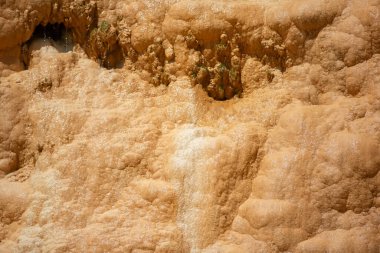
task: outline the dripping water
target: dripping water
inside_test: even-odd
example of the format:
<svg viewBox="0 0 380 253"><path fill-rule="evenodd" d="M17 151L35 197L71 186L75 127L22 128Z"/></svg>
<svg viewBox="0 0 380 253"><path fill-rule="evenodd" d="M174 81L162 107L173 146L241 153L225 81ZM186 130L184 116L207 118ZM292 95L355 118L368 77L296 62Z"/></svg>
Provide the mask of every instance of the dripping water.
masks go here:
<svg viewBox="0 0 380 253"><path fill-rule="evenodd" d="M65 25L65 42L64 51L67 52L68 50L68 35L67 28Z"/></svg>

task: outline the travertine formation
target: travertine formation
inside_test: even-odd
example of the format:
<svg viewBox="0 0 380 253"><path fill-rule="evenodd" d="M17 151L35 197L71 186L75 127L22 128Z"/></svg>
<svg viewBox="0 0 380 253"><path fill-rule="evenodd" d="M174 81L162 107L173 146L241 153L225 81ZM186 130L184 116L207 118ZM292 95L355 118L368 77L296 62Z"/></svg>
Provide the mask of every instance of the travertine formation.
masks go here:
<svg viewBox="0 0 380 253"><path fill-rule="evenodd" d="M109 0L49 0L19 1L0 1L0 252L41 252L218 253L283 252L306 253L380 253L380 0L248 0L244 1L150 0L123 1Z"/></svg>

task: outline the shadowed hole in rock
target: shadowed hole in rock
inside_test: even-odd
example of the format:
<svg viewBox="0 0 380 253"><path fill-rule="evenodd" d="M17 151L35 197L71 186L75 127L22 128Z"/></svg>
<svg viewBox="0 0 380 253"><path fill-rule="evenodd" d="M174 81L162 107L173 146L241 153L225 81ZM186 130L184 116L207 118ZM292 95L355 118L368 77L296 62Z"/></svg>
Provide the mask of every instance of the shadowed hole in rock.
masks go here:
<svg viewBox="0 0 380 253"><path fill-rule="evenodd" d="M60 23L50 24L45 25L39 24L35 29L30 39L23 44L21 51L22 60L26 68L28 68L32 51L41 49L43 47L47 46L51 46L55 48L59 52L63 53L68 52L73 50L74 43L71 29L68 29L64 24Z"/></svg>
<svg viewBox="0 0 380 253"><path fill-rule="evenodd" d="M86 44L84 48L88 56L99 63L100 66L108 69L119 68L123 68L125 59L122 47L120 45L118 37L118 33L115 27L111 26L108 21L102 20L104 21L99 22L97 26L92 28L92 29L89 33Z"/></svg>
<svg viewBox="0 0 380 253"><path fill-rule="evenodd" d="M107 47L104 54L105 55L104 57L100 56L99 55L97 60L101 67L103 67L109 69L122 68L124 65L124 59L125 61L121 47L117 44L114 47L110 48Z"/></svg>
<svg viewBox="0 0 380 253"><path fill-rule="evenodd" d="M208 95L216 100L222 101L230 99L235 96L240 97L243 90L241 79L241 70L243 66L242 61L241 47L239 44L240 36L237 32L234 36L229 37L226 33L221 34L218 42L214 45L208 48L203 48L198 40L190 30L185 38L188 49L195 49L193 66L188 67L188 74L192 79L193 83L201 85Z"/></svg>

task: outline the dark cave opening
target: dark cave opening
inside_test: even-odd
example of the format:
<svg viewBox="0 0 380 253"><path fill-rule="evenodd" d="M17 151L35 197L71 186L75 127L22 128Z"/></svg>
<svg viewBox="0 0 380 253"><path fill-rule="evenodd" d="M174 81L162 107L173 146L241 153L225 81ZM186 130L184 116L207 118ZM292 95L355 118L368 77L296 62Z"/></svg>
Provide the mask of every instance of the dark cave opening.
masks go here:
<svg viewBox="0 0 380 253"><path fill-rule="evenodd" d="M53 24L49 23L45 25L40 24L36 27L30 39L22 44L21 51L22 62L23 62L26 69L28 68L31 56L32 51L40 49L45 46L50 46L54 47L57 51L62 53L72 51L74 46L73 35L71 29L67 28L63 23L55 23Z"/></svg>
<svg viewBox="0 0 380 253"><path fill-rule="evenodd" d="M65 26L61 23L56 23L58 24L48 24L45 26L41 25L41 24L36 27L32 37L35 37L45 39L51 39L55 41L59 41L59 40L63 39L64 31L66 30Z"/></svg>
<svg viewBox="0 0 380 253"><path fill-rule="evenodd" d="M74 45L73 40L73 35L71 29L69 29L62 23L56 23L52 24L50 23L46 25L39 24L35 29L33 34L30 39L26 43L30 45L34 42L32 41L41 40L49 45L53 46L60 52L67 52L72 50Z"/></svg>

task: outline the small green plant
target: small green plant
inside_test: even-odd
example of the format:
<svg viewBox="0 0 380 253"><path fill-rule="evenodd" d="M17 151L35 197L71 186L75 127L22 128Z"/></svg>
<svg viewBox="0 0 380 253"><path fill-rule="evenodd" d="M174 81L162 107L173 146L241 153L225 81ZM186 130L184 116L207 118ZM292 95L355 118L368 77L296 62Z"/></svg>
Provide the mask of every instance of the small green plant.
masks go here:
<svg viewBox="0 0 380 253"><path fill-rule="evenodd" d="M222 42L218 42L220 43L216 43L215 48L217 50L223 50L227 49L227 44Z"/></svg>
<svg viewBox="0 0 380 253"><path fill-rule="evenodd" d="M220 63L218 67L219 72L222 73L226 71L228 71L228 70L227 66L223 63Z"/></svg>
<svg viewBox="0 0 380 253"><path fill-rule="evenodd" d="M239 77L239 73L236 69L232 68L229 72L229 77L231 82L234 81L238 81Z"/></svg>
<svg viewBox="0 0 380 253"><path fill-rule="evenodd" d="M218 42L215 46L215 50L217 55L222 55L226 53L227 49L227 45L221 42L219 44Z"/></svg>
<svg viewBox="0 0 380 253"><path fill-rule="evenodd" d="M103 32L107 32L110 27L110 25L107 21L103 20L100 25L100 31Z"/></svg>
<svg viewBox="0 0 380 253"><path fill-rule="evenodd" d="M209 70L208 69L205 65L201 65L200 67L199 65L199 71L203 71L208 74L209 74Z"/></svg>
<svg viewBox="0 0 380 253"><path fill-rule="evenodd" d="M194 80L197 76L198 71L194 70L193 70L191 74L191 76Z"/></svg>

